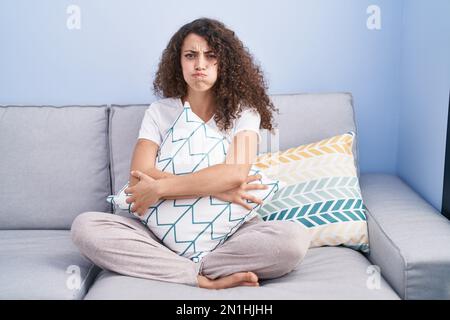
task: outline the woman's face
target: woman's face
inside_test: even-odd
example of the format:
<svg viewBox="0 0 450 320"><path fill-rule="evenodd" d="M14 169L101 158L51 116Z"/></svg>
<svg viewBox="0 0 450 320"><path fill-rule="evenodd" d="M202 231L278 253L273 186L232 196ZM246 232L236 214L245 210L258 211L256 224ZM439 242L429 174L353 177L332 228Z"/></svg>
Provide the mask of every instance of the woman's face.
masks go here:
<svg viewBox="0 0 450 320"><path fill-rule="evenodd" d="M217 63L218 63L216 55L210 48L206 40L202 37L191 32L184 40L181 50L181 63L184 79L187 83L190 89L199 92L205 92L212 88L217 79Z"/></svg>

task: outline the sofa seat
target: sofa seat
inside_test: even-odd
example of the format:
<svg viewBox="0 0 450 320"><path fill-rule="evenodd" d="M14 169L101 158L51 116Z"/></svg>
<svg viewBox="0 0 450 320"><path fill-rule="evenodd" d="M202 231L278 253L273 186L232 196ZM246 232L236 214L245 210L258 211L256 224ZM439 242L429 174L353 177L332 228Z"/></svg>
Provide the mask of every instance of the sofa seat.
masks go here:
<svg viewBox="0 0 450 320"><path fill-rule="evenodd" d="M100 269L81 256L78 250L72 243L69 230L0 230L0 255L1 259L0 268L0 299L55 299L59 300L82 299Z"/></svg>
<svg viewBox="0 0 450 320"><path fill-rule="evenodd" d="M120 299L207 300L216 299L238 300L243 299L247 300L308 299L400 299L385 280L381 277L379 288L369 289L367 283L371 273L366 272L371 263L362 254L354 250L342 247L321 247L310 249L301 264L292 272L280 278L262 281L260 283L260 287L238 287L221 290L211 290L198 288L190 286L124 276L108 271L101 271L93 285L89 290L85 298L89 300Z"/></svg>

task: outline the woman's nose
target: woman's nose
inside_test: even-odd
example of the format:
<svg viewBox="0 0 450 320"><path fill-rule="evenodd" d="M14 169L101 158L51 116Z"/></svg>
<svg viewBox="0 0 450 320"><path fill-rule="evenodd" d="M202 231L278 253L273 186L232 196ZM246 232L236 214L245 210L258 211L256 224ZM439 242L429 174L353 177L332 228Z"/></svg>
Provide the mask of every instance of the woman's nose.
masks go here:
<svg viewBox="0 0 450 320"><path fill-rule="evenodd" d="M205 70L206 66L206 63L204 58L200 55L198 59L196 61L195 70L199 71L201 70Z"/></svg>
<svg viewBox="0 0 450 320"><path fill-rule="evenodd" d="M195 70L198 71L204 70L206 69L205 65L199 64L198 63L195 67Z"/></svg>

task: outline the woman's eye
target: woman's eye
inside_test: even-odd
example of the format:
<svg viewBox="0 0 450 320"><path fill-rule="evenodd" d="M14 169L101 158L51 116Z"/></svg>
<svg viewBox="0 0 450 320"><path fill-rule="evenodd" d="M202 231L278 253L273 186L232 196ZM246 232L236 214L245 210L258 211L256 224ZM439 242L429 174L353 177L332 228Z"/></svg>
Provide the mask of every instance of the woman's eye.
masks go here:
<svg viewBox="0 0 450 320"><path fill-rule="evenodd" d="M184 56L188 59L193 59L195 57L194 54L187 54ZM208 59L216 59L216 55L212 54L210 54L206 56Z"/></svg>

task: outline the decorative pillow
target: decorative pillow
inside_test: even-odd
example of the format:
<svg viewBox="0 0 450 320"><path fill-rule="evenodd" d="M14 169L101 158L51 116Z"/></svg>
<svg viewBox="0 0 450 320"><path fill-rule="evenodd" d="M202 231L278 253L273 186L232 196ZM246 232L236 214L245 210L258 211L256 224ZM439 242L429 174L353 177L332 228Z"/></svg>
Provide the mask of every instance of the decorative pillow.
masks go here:
<svg viewBox="0 0 450 320"><path fill-rule="evenodd" d="M244 223L257 215L256 211L261 205L248 201L254 207L250 211L239 205L229 202L225 202L211 196L197 198L173 200L161 200L150 207L146 214L139 218L166 246L180 255L187 257L197 263L204 256L222 243L230 236ZM169 172L177 175L188 174L225 161L230 142L218 131L208 125L193 112L187 102L183 110L166 135L159 149L155 166L162 171ZM255 190L248 192L265 201L279 189L278 181L269 179L257 168L253 166L250 171L249 175L261 174L262 179L252 182L268 185L269 189ZM123 192L128 187L128 182L116 196L112 195L107 198L118 210L126 210L130 213L131 204L125 202L127 195Z"/></svg>
<svg viewBox="0 0 450 320"><path fill-rule="evenodd" d="M266 202L257 210L264 220L287 220L299 223L309 230L312 235L311 247L342 245L365 252L369 251L368 235L365 211L352 151L355 133L350 132L314 143L304 145L281 152L264 154L259 156L256 161L255 166L263 171L270 178L279 180L284 185L270 200Z"/></svg>

